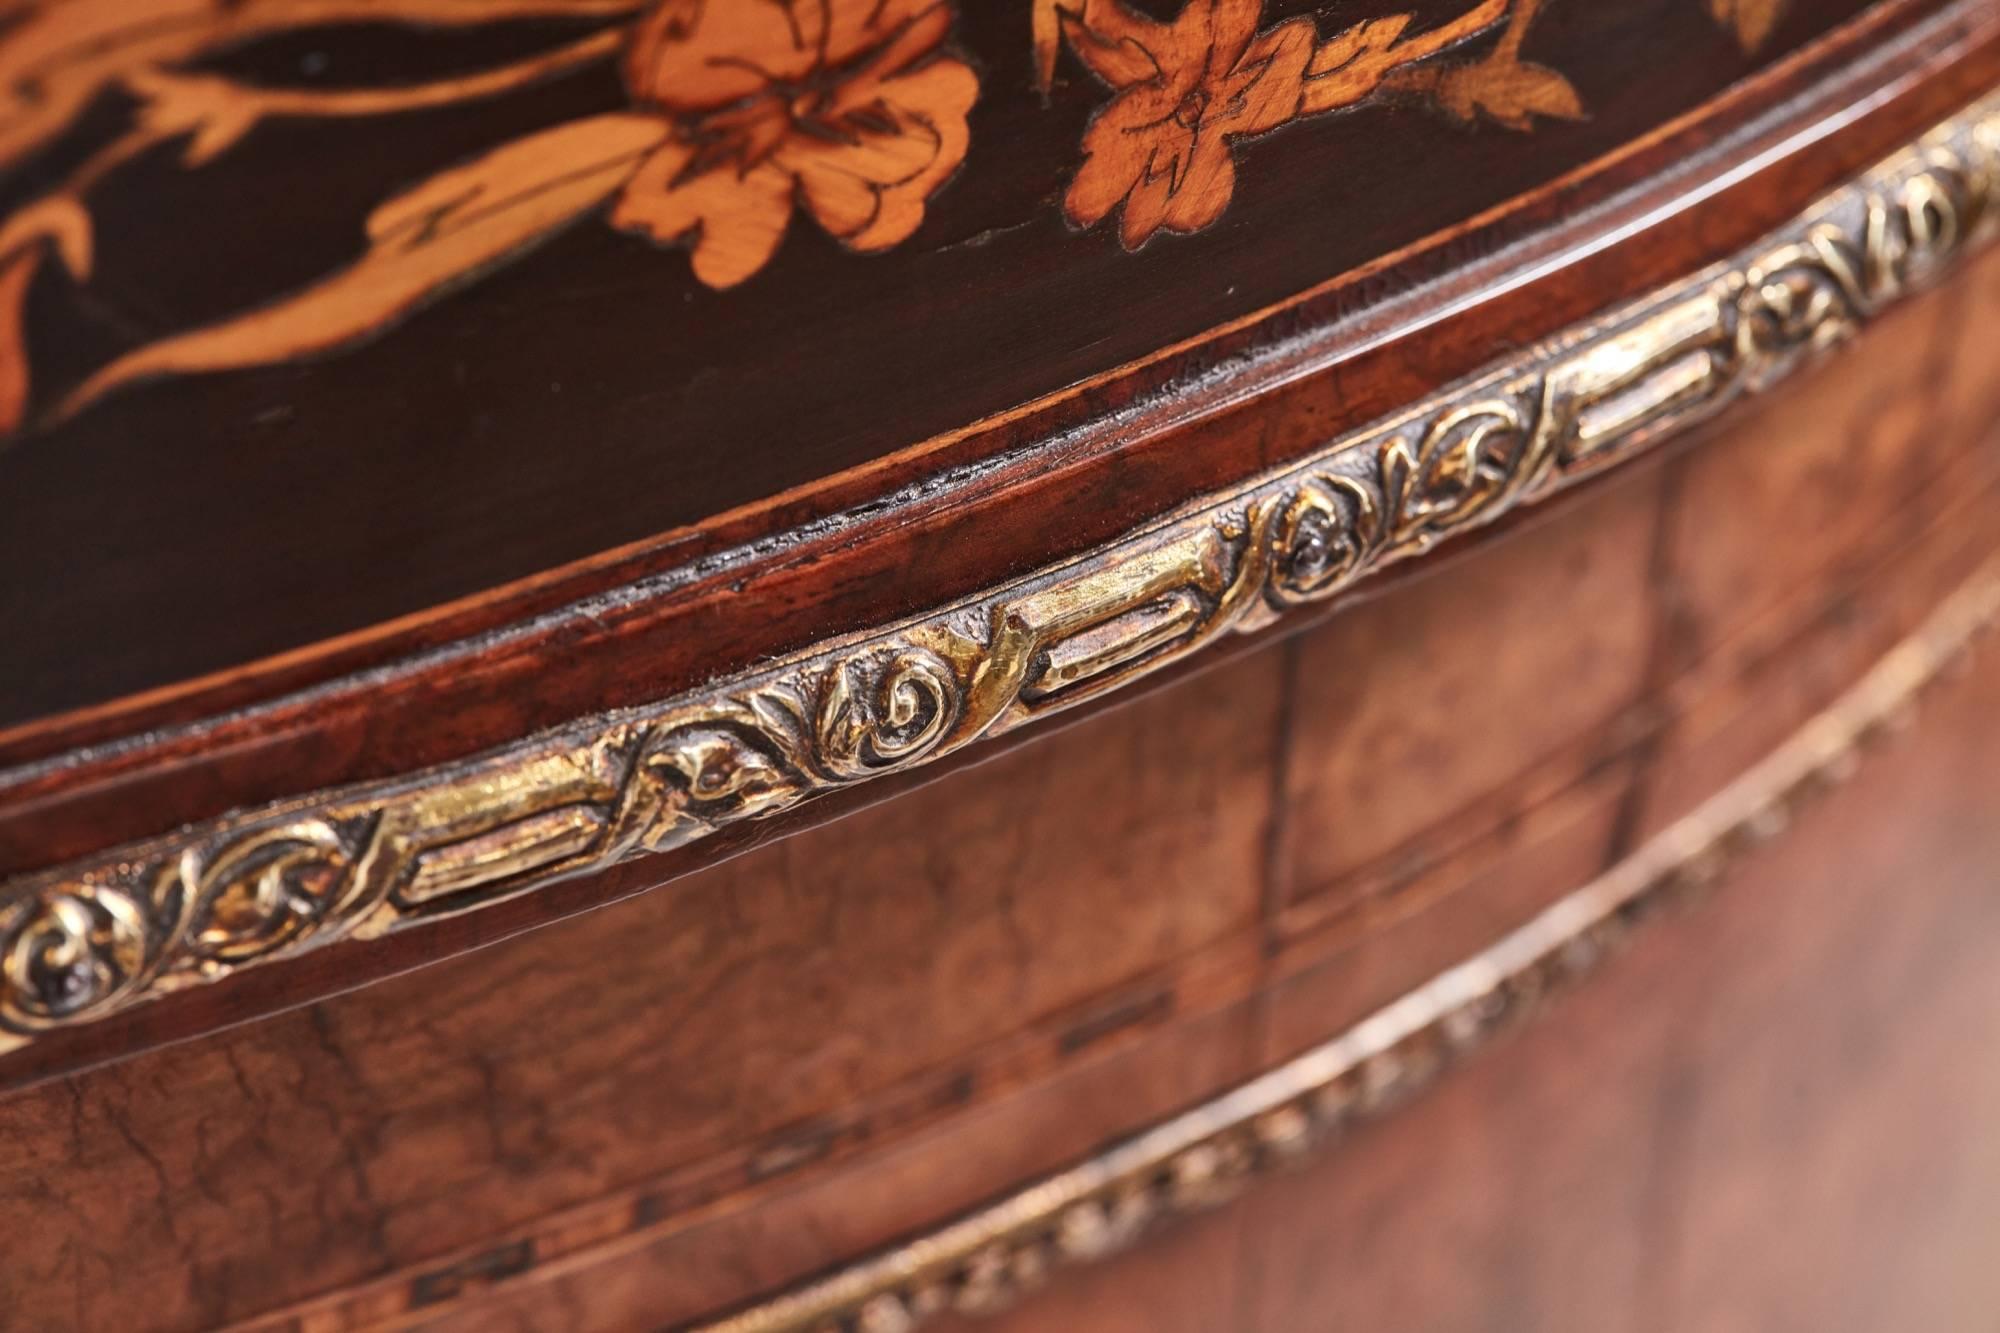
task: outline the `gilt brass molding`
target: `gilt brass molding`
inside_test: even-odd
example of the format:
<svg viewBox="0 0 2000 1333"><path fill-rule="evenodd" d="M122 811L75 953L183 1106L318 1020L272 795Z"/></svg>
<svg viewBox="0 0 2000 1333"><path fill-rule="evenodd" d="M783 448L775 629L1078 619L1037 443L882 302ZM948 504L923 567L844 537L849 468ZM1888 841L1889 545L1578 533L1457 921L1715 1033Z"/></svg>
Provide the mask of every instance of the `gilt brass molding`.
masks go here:
<svg viewBox="0 0 2000 1333"><path fill-rule="evenodd" d="M696 1330L700 1333L907 1333L946 1309L976 1315L1006 1307L1061 1267L1098 1261L1127 1248L1157 1223L1227 1200L1252 1181L1338 1139L1343 1131L1395 1108L1496 1035L1515 1026L1612 957L1634 928L1717 883L1731 861L1779 833L1808 800L1853 775L1869 747L1905 723L1925 692L2000 622L2000 559L1978 572L1844 695L1728 786L1596 879L1563 897L1515 930L1320 1045L1067 1171L1045 1178L922 1237Z"/></svg>
<svg viewBox="0 0 2000 1333"><path fill-rule="evenodd" d="M1362 577L1551 494L1784 377L1912 290L1939 280L1951 259L1994 232L2000 186L2000 94L1965 110L1739 257L1587 323L1294 463L1079 558L923 616L841 640L682 696L569 724L469 761L237 813L0 885L0 1051L174 991L348 938L381 936L788 809L824 792L922 764L1124 685L1223 636L1266 627L1288 609L1334 596Z"/></svg>

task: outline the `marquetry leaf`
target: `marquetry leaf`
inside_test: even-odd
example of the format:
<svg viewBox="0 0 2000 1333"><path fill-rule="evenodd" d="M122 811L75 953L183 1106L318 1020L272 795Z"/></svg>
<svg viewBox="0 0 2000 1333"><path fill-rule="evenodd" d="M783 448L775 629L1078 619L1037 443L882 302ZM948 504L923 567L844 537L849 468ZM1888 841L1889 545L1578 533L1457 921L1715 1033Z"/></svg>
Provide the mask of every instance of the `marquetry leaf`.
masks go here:
<svg viewBox="0 0 2000 1333"><path fill-rule="evenodd" d="M1523 131L1531 129L1534 118L1580 119L1586 114L1582 101L1566 77L1551 68L1526 61L1501 64L1487 63L1444 71L1435 89L1440 107L1457 119L1470 122L1482 115L1508 128Z"/></svg>
<svg viewBox="0 0 2000 1333"><path fill-rule="evenodd" d="M376 208L367 221L369 249L350 267L272 306L139 348L107 366L75 392L61 410L66 416L125 383L148 376L248 367L329 351L377 331L466 277L525 249L602 202L630 178L641 160L669 132L665 120L622 112L575 121L517 140L435 177Z"/></svg>
<svg viewBox="0 0 2000 1333"><path fill-rule="evenodd" d="M477 26L515 18L615 16L641 10L645 0L13 0L0 0L0 166L5 166L60 133L96 96L136 73L183 64L206 53L278 32L355 23L405 23L427 26Z"/></svg>
<svg viewBox="0 0 2000 1333"><path fill-rule="evenodd" d="M40 248L29 248L0 260L0 433L13 429L25 414L30 388L30 380L24 322L26 296L42 257Z"/></svg>
<svg viewBox="0 0 2000 1333"><path fill-rule="evenodd" d="M81 281L89 277L93 259L93 229L88 211L73 197L55 194L17 210L0 222L0 256L8 256L37 245L51 246L61 258L72 276Z"/></svg>
<svg viewBox="0 0 2000 1333"><path fill-rule="evenodd" d="M1587 114L1583 102L1568 79L1556 70L1521 58L1522 46L1545 0L1512 0L1506 28L1496 46L1482 58L1470 64L1435 64L1399 69L1385 82L1395 91L1429 101L1450 117L1469 123L1485 118L1514 130L1531 130L1535 118L1581 119Z"/></svg>
<svg viewBox="0 0 2000 1333"><path fill-rule="evenodd" d="M1357 24L1318 45L1307 68L1302 110L1309 115L1353 104L1372 93L1399 62L1395 49L1398 39L1413 19L1411 14L1400 14Z"/></svg>
<svg viewBox="0 0 2000 1333"><path fill-rule="evenodd" d="M145 100L140 116L150 131L164 138L186 138L182 161L191 168L206 165L236 143L255 125L258 115L257 103L228 80L211 76L167 76L152 70L141 70L126 76L127 88Z"/></svg>
<svg viewBox="0 0 2000 1333"><path fill-rule="evenodd" d="M1755 51L1767 40L1785 11L1789 0L1705 0L1715 20L1732 31L1745 51Z"/></svg>
<svg viewBox="0 0 2000 1333"><path fill-rule="evenodd" d="M1484 0L1454 18L1416 36L1408 36L1412 14L1397 14L1363 21L1319 43L1306 69L1306 84L1299 109L1302 116L1313 116L1356 104L1386 84L1391 75L1488 30L1508 14L1509 0Z"/></svg>
<svg viewBox="0 0 2000 1333"><path fill-rule="evenodd" d="M31 387L25 316L28 293L45 257L53 250L76 279L87 278L92 260L92 231L88 215L74 199L57 196L23 208L0 224L0 435L17 427L25 414Z"/></svg>
<svg viewBox="0 0 2000 1333"><path fill-rule="evenodd" d="M1174 26L1145 17L1120 0L1034 0L1033 26L1037 87L1045 94L1050 90L1060 46L1066 37L1074 53L1112 88L1122 88L1159 75L1161 49L1174 43ZM1210 0L1189 0L1189 6L1181 18L1205 23Z"/></svg>

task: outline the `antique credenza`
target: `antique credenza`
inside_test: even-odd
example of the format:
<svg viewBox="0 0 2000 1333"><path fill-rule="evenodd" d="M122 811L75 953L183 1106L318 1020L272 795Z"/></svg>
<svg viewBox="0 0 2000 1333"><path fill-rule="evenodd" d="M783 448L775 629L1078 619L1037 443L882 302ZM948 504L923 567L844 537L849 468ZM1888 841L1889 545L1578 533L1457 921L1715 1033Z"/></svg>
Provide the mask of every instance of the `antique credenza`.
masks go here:
<svg viewBox="0 0 2000 1333"><path fill-rule="evenodd" d="M2000 660L1983 648L2000 603L2000 4L1960 0L11 0L0 17L0 1327L25 1329L1422 1330L1989 1330L2000 1307Z"/></svg>

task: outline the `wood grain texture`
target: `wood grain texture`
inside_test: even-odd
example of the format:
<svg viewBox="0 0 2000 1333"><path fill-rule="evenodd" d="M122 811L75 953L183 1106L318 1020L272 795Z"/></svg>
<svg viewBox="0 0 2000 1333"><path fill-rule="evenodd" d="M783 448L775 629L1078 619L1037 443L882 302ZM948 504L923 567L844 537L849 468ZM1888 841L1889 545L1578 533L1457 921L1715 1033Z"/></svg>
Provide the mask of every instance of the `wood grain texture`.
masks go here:
<svg viewBox="0 0 2000 1333"><path fill-rule="evenodd" d="M13 668L0 697L19 726L144 690L200 688L208 717L255 663L259 698L303 668L262 659L310 648L315 682L341 674L314 644L347 633L368 639L327 649L348 666L401 657L420 614L419 642L451 641L650 572L700 576L698 560L762 541L793 547L835 513L862 520L913 482L956 489L973 463L993 466L1247 350L1271 347L1299 331L1296 315L1219 346L1204 335L1353 269L1337 311L1375 309L1416 282L1543 233L1588 196L1626 191L1652 174L1621 161L1545 200L1535 192L1571 169L1672 126L1679 138L1664 160L1687 159L1818 81L1805 67L1839 58L1809 40L1860 6L1802 6L1752 61L1690 0L1650 0L1645 10L1545 12L1523 50L1548 68L1584 64L1590 120L1558 123L1562 144L1496 152L1476 133L1379 107L1396 133L1370 132L1356 116L1327 116L1262 139L1264 198L1171 256L1162 245L1135 259L1111 238L1071 234L1054 205L1098 100L1096 80L1069 67L1047 111L1031 90L1027 5L964 16L958 41L987 67L963 178L935 199L926 238L859 261L813 224L801 227L758 292L709 293L680 261L604 227L576 226L530 257L423 314L421 334L391 336L321 363L146 388L55 433L63 442L0 454L0 494L27 497L0 528L20 599L43 584L62 524L88 511L100 553L62 603L26 602L48 656ZM532 128L622 114L631 97L612 70L559 77L497 102L414 113L389 154L362 121L271 116L200 174L184 171L172 146L140 154L109 184L91 287L121 292L119 301L71 301L76 281L43 264L31 320L53 346L37 379L72 384L107 357L266 303L352 261L372 207ZM498 61L545 28L513 23L492 34L262 35L216 61L243 84L312 89ZM230 172L270 183L258 214L235 214L208 246L206 175ZM1854 32L1848 54L1887 49L1939 14L1931 0L1901 0ZM546 601L552 572L637 542L653 553L607 580L585 569L560 575L566 596ZM918 404L921 385L959 386L905 421L856 417L859 402ZM1191 337L1206 350L1100 384L1094 379ZM1451 251L1393 275L1357 270L1418 243ZM1675 119L1778 59L1789 63L1740 88L1698 128ZM196 484L187 447L231 469L228 495ZM92 636L135 616L152 616L151 648ZM14 174L13 194L33 200L54 182L58 161ZM311 190L288 188L305 160L341 163ZM1354 8L1289 6L1334 34ZM1242 272L1189 300L1177 275ZM765 364L820 367L769 392ZM1505 225L1474 224L1483 210L1522 195ZM1468 7L1432 4L1416 21L1428 31ZM107 496L88 480L109 471L130 479L129 491ZM1028 422L1017 413L1052 393L1067 403ZM978 321L942 321L932 311L977 304ZM507 604L497 615L451 602L494 595ZM1701 54L1684 62L1652 58L1662 43ZM1058 328L1064 355L1045 362L1038 350ZM394 572L368 563L383 549L399 551ZM470 466L490 479L471 491L458 481ZM1438 184L1400 183L1415 163ZM1080 288L1121 298L1078 304Z"/></svg>
<svg viewBox="0 0 2000 1333"><path fill-rule="evenodd" d="M463 756L603 706L641 701L708 676L729 660L755 661L931 597L977 591L1003 569L1026 569L1129 528L1133 514L1232 477L1249 454L1257 467L1323 440L1328 423L1398 406L1416 386L1478 363L1532 332L1600 308L1605 293L1683 273L1688 262L1779 221L1800 196L1842 178L1986 84L1981 28L1992 17L1977 7L1927 28L1904 10L1887 11L1854 41L1818 48L1782 82L1746 84L1717 110L1738 127L1728 151L1776 150L1769 172L1708 195L1692 187L1721 160L1697 153L1686 174L1658 174L1721 131L1707 122L1634 148L1619 168L1651 183L1615 210L1584 208L1610 181L1576 182L1528 211L1609 226L1642 203L1657 226L1647 246L1578 250L1575 228L1522 232L1528 216L1513 214L1505 264L1479 265L1437 294L1485 301L1486 315L1417 335L1409 300L1380 308L1371 327L1314 324L1347 300L1331 289L1285 315L1287 357L1243 366L1268 392L1246 404L1151 403L1148 410L1195 415L1185 429L1119 412L1117 430L1067 438L1075 450L966 479L966 493L917 493L857 520L884 542L841 523L759 561L647 587L642 597L582 602L493 638L449 639L527 607L518 599L331 649L213 679L193 693L151 698L0 741L11 762L0 807L0 863L12 869L320 785L389 775ZM543 586L529 598L545 610L613 571L607 565L585 580ZM1514 288L1485 285L1523 263L1562 277ZM1261 336L1245 328L1207 351L1245 350ZM1122 393L1088 398L1090 411L1133 403ZM1872 113L1856 121L1843 110L1865 91ZM1430 258L1442 262L1474 242L1462 235ZM87 741L108 742L52 762L46 756ZM1083 400L1035 418L1049 427ZM327 670L387 669L328 680ZM790 510L809 523L825 509ZM1109 488L1119 505L1094 503Z"/></svg>
<svg viewBox="0 0 2000 1333"><path fill-rule="evenodd" d="M1738 859L1775 837L1831 786L1847 781L2000 625L2000 558L1990 558L1836 700L1696 808L1580 886L1323 1043L1062 1172L1035 1181L944 1226L700 1327L701 1333L783 1333L828 1329L859 1333L886 1325L911 1329L946 1311L987 1314L1035 1289L1059 1267L1096 1263L1131 1248L1166 1223L1209 1206L1398 1110L1475 1052L1534 1018L1618 956L1624 944L1669 910L1713 893Z"/></svg>
<svg viewBox="0 0 2000 1333"><path fill-rule="evenodd" d="M672 1211L922 1124L1056 1058L1067 1029L1079 1045L1150 1013L1117 993L1163 963L1247 931L1255 918L1275 663L1250 660L1193 685L1194 718L1172 718L1165 698L999 763L983 800L940 786L831 829L815 842L790 841L720 869L700 894L651 896L641 917L594 914L541 962L479 954L450 967L422 1002L370 990L354 1012L305 1012L228 1037L195 1060L105 1070L120 1104L72 1121L62 1086L0 1106L0 1118L29 1134L8 1149L16 1206L52 1188L101 1218L100 1245L73 1234L15 1256L0 1283L17 1317L100 1324L149 1304L162 1327L201 1327L255 1313L285 1298L367 1276L397 1252L441 1253L542 1215L558 1197L576 1205L647 1180L663 1193L648 1207ZM56 1145L32 1141L40 1103L46 1131L86 1136L42 1169L29 1166ZM1136 778L1145 794L1082 824L1073 815ZM1005 1046L1026 1024L1056 1029L1010 1060ZM134 1188L130 1165L158 1161L157 1191ZM977 1074L948 1067L961 1050L990 1051ZM1219 768L1177 762L1188 743L1213 751ZM72 1311L64 1271L83 1279L84 1311ZM264 1216L268 1227L242 1229L243 1209ZM150 1258L109 1264L133 1246Z"/></svg>
<svg viewBox="0 0 2000 1333"><path fill-rule="evenodd" d="M2000 78L2000 12L1976 2L892 5L789 75L813 96L725 129L702 99L644 112L786 177L784 206L721 224L692 159L667 162L646 240L597 223L620 208L608 174L570 182L515 221L575 227L515 257L499 230L464 244L510 260L364 345L310 363L127 385L0 457L0 620L49 626L44 655L0 667L0 866L9 874L326 784L392 777L953 601L1113 538L1203 496L1300 464L1357 422L1375 419L1626 296L1685 278L1983 94ZM1920 285L1948 229L1938 195L1895 196L1850 285L1878 323L1671 449L1448 544L1283 642L1240 639L1126 705L885 780L810 821L721 829L696 855L626 862L515 901L172 997L16 1052L0 1099L0 1327L187 1330L667 1328L710 1318L885 1250L1289 1061L1597 880L1821 712L1995 553L2000 255L1881 310ZM1729 898L1642 939L1601 985L1379 1121L1319 1166L1062 1279L998 1327L1977 1327L1992 1306L1991 874L2000 672L1989 657L1854 784L1740 868ZM596 57L620 0L472 38L456 21L301 42L273 33L153 91L172 101L209 80L260 89L251 123L203 112L107 177L94 236L61 204L28 212L26 260L0 256L0 412L252 306L275 278L300 292L356 255L360 198L464 223L496 131L551 164L553 123L656 148L630 90L672 99L661 71L698 7L655 7L646 51L592 85L581 64L358 153L301 95L410 102L475 71ZM1267 556L1252 587L1334 580L1343 536L1405 550L1455 531L1514 453L1432 448L1431 430L1223 535ZM1713 355L1749 327L1756 379L1826 327L1813 286L1744 276L1719 296ZM848 129L884 151L924 138L936 150L878 195L840 194L793 131L881 92ZM53 89L30 192L75 169L153 93ZM1066 221L1093 128L1175 96L1145 158L1092 153L1108 172ZM489 830L455 844L408 883L415 903L526 853ZM1115 632L1023 650L1021 682L1088 673L1130 644ZM977 78L958 174L944 178L964 89L898 100L890 84ZM258 179L268 202L181 226L229 173ZM1636 405L1615 390L1562 418L1578 449ZM221 895L202 930L226 951L269 904ZM715 461L661 472L658 441L696 430ZM242 261L216 273L176 263L180 231ZM678 347L713 349L714 375L662 386ZM253 28L271 10L185 0L188 15ZM292 220L295 268L254 243L274 214ZM1100 39L1129 28L1153 72L1117 64ZM356 547L401 552L409 577L390 588ZM1640 410L1689 381L1650 361ZM60 606L43 598L57 564L81 574ZM1125 614L1171 618L1184 604L1140 599Z"/></svg>
<svg viewBox="0 0 2000 1333"><path fill-rule="evenodd" d="M1866 372L1816 383L1810 421L1800 422L1786 398L1746 404L1725 445L1680 453L1654 478L1620 487L1623 518L1596 531L1552 526L1463 569L1424 580L1389 603L1366 606L1299 644L1297 734L1287 780L1297 818L1287 875L1299 929L1334 920L1399 885L1417 891L1438 862L1457 875L1530 807L1580 792L1635 763L1650 771L1632 790L1623 830L1605 837L1626 844L1665 825L1824 703L1837 681L1909 629L1930 599L1928 592L1874 593L1832 609L1823 604L1826 570L1837 567L1864 587L1862 572L1930 558L1932 590L1964 567L1956 533L1975 526L1973 500L1991 481L1992 458L1951 448L2000 414L2000 392L1976 343L2000 273L1990 261L1970 269L1966 285L1865 352ZM1776 695L1758 689L1804 641L1821 667ZM1545 720L1545 752L1521 753L1514 720L1523 711ZM1927 539L1909 522L1910 506L1948 506L1943 532ZM1535 632L1554 606L1576 615L1577 633L1556 638ZM1781 515L1787 541L1772 542L1772 515ZM1454 818L1432 822L1441 803ZM1924 556L1926 539L1946 549ZM1547 681L1570 682L1552 696Z"/></svg>
<svg viewBox="0 0 2000 1333"><path fill-rule="evenodd" d="M1294 465L1040 576L643 709L594 716L459 767L409 774L382 785L313 794L7 883L0 1018L15 1047L247 969L518 899L547 902L552 884L614 872L639 855L677 852L748 821L770 819L831 791L897 774L1107 693L1237 633L1250 632L1594 475L1784 379L1980 249L1990 235L1996 102L1985 98L1732 260L1613 312Z"/></svg>
<svg viewBox="0 0 2000 1333"><path fill-rule="evenodd" d="M559 718L578 703L618 698L626 690L657 690L679 652L688 667L734 652L691 622L657 618L651 604L631 619L593 605L560 626L538 626L528 642L476 645L474 660L415 660L388 678L371 677L363 689L290 699L278 711L238 715L196 733L146 732L143 742L23 771L0 818L0 855L43 856L67 840L100 838L116 828L160 828L196 813L291 790L311 776L382 774L405 760L476 749L480 737L515 734L534 717ZM930 535L884 518L916 544L889 549L834 540L838 559L822 554L785 567L786 611L839 624L859 604L879 606L880 587L841 562L851 555L897 571L896 579L929 574L982 547L961 573L986 577L993 540L1045 553L1052 531L1067 542L1118 516L1082 499L1098 493L1080 475L1036 467L1031 487L1043 498L1062 497L1063 512L1045 514L1052 527L1003 521L978 524L976 542L964 541L964 514L945 505L919 523ZM350 985L534 923L520 915L435 935L421 946L343 960L340 968L310 969L262 1001L244 991L205 1008L191 1026L170 1021L124 1029L158 1039L241 1018L251 1008ZM1915 87L1917 108L1962 96L1968 33L1955 30L1906 49L1889 40L1870 53L1905 80L1882 104L1911 115L1909 70L1952 73ZM1225 446L1216 452L1174 435L1154 438L1155 457L1203 467L1253 442L1260 455L1295 447L1262 429L1247 434L1231 426L1205 441ZM719 577L699 618L729 636L754 624L760 633L780 624L768 616L736 617L732 608L764 603L736 592L737 576ZM1765 189L1702 224L1704 246L1769 203ZM1833 171L1883 126L1870 122L1858 139L1840 138L1837 150L1806 155L1812 173ZM53 1055L42 1071L119 1051L117 1034L106 1033L96 1044ZM657 870L597 886L603 896L646 886ZM1350 399L1359 379L1321 379L1319 392ZM1648 251L1646 258L1624 253L1614 270L1626 276L1666 252ZM608 664L583 648L616 642L625 665ZM1265 424L1314 420L1273 405ZM599 900L587 897L548 902L553 912ZM1137 474L1119 463L1121 496ZM1021 472L994 493L1012 496ZM1841 61L1821 52L1819 74ZM1838 88L1813 86L1815 96L1835 97ZM1886 19L1878 37L1901 31ZM1538 314L1558 308L1538 297ZM624 632L643 624L638 639Z"/></svg>
<svg viewBox="0 0 2000 1333"><path fill-rule="evenodd" d="M2000 1097L1992 1064L1976 1055L1997 1039L1995 973L1985 962L2000 935L1989 866L1998 853L1990 754L2000 741L2000 674L1989 660L1921 718L1914 733L1737 874L1716 901L1643 939L1596 984L1381 1125L1362 1130L1319 1163L1204 1218L1158 1250L1063 1276L1011 1317L935 1328L1216 1328L1305 1330L1360 1326L1558 1330L1983 1328L2000 1293L1986 1257L2000 1228L2000 1155L1990 1130Z"/></svg>
<svg viewBox="0 0 2000 1333"><path fill-rule="evenodd" d="M844 821L765 847L657 893L307 1009L15 1093L0 1103L0 1217L18 1228L0 1289L20 1326L203 1328L234 1318L339 1329L410 1317L468 1329L662 1326L720 1310L945 1218L1264 1069L1458 958L1603 866L1636 768L1629 759L1571 786L1534 783L1536 760L1572 744L1581 711L1437 686L1426 712L1513 720L1515 767L1489 744L1490 785L1538 796L1487 849L1448 859L1374 918L1303 913L1319 883L1288 873L1286 828L1339 849L1343 792L1422 747L1375 727L1343 730L1311 692L1391 650L1394 622L1435 626L1435 679L1450 681L1458 645L1566 664L1565 689L1642 705L1685 691L1687 715L1746 716L1839 689L1880 652L1898 617L1922 615L1991 543L1976 515L1992 496L1992 382L1977 359L1938 356L1991 316L1997 260L1963 290L1924 296L1853 350L1685 452L1337 617L1329 624ZM1853 447L1937 479L1828 534L1812 569L1745 563L1729 599L1784 627L1782 653L1653 675L1651 636L1601 623L1644 564L1622 542L1648 547L1675 478L1758 474L1775 419L1789 423L1795 467L1835 467ZM1259 1309L1266 1283L1303 1280L1261 1239L1242 1268L1180 1265L1188 1310ZM1481 810L1481 789L1414 788L1434 829ZM1717 493L1780 504L1798 487L1737 485ZM1938 374L1910 377L1902 349L1925 349ZM1108 1288L1095 1312L1153 1309ZM1659 584L1639 579L1631 595L1664 616ZM1544 607L1538 641L1523 639L1521 606ZM1605 595L1541 599L1542 589L1600 586ZM1883 410L1855 417L1864 378ZM1384 678L1425 689L1416 664ZM1473 1134L1462 1152L1513 1150Z"/></svg>

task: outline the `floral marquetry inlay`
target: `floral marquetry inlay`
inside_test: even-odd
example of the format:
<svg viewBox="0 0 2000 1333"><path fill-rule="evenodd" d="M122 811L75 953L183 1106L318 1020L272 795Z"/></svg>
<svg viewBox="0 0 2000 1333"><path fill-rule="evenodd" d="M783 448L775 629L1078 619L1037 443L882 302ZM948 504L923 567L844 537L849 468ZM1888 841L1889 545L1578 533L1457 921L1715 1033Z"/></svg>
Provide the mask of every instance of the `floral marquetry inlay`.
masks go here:
<svg viewBox="0 0 2000 1333"><path fill-rule="evenodd" d="M0 219L0 436L38 419L53 425L135 380L287 362L344 348L587 217L687 254L694 279L716 290L757 276L797 226L818 227L854 254L882 253L908 241L969 155L974 105L983 98L1033 98L1032 87L983 87L979 62L957 46L958 0L12 0L0 0L0 170L64 161L47 188ZM1185 0L1170 19L1125 0L995 0L1019 5L1041 95L1072 68L1111 92L1086 129L1060 207L1080 231L1113 219L1126 248L1213 225L1237 191L1237 145L1293 122L1394 98L1463 123L1521 130L1588 111L1566 74L1523 55L1540 9L1576 0L1490 0L1346 20L1347 3L1322 4L1319 18L1268 19L1265 0ZM373 121L492 100L598 65L620 72L625 106L502 136L437 173L373 201L347 263L233 314L130 346L61 391L41 391L28 300L39 275L60 273L78 301L92 288L100 229L93 202L110 179L161 153L187 172L216 164L268 121ZM229 74L218 58L277 37L383 24L464 36L531 21L564 24L544 47L434 81L362 87L276 86ZM1748 48L1768 38L1785 0L1700 0ZM125 108L124 124L83 154L68 152L67 137L104 106Z"/></svg>
<svg viewBox="0 0 2000 1333"><path fill-rule="evenodd" d="M622 186L612 224L669 243L689 242L695 275L713 287L730 287L756 273L771 257L798 208L850 248L863 252L885 249L905 240L923 220L925 200L963 161L968 141L966 115L978 93L978 79L966 62L940 55L954 16L943 0L832 0L822 5L669 0L639 20L624 60L633 96L665 114L673 128Z"/></svg>
<svg viewBox="0 0 2000 1333"><path fill-rule="evenodd" d="M1054 71L1059 41L1117 94L1088 127L1083 144L1085 157L1064 202L1071 221L1088 228L1122 207L1121 237L1130 249L1142 245L1158 231L1193 232L1213 224L1227 207L1235 184L1232 141L1270 131L1298 118L1347 109L1385 91L1417 94L1462 122L1484 116L1515 129L1528 129L1536 116L1580 117L1582 102L1562 74L1522 61L1520 46L1543 0L1486 0L1444 24L1413 33L1414 13L1363 21L1322 38L1310 19L1297 18L1260 28L1264 0L1190 0L1170 23L1147 19L1122 0L1036 0L1037 67L1045 89ZM1424 63L1504 24L1500 42L1479 60L1424 68Z"/></svg>
<svg viewBox="0 0 2000 1333"><path fill-rule="evenodd" d="M0 885L0 1049L282 956L463 912L794 808L823 794L913 768L1120 687L1231 635L1266 627L1291 607L1337 595L1360 579L1516 511L1785 377L1916 288L1942 279L1950 261L2000 229L2000 96L1974 106L1735 259L1598 317L1368 427L1084 555L981 593L648 706L578 720L463 763L244 811Z"/></svg>

